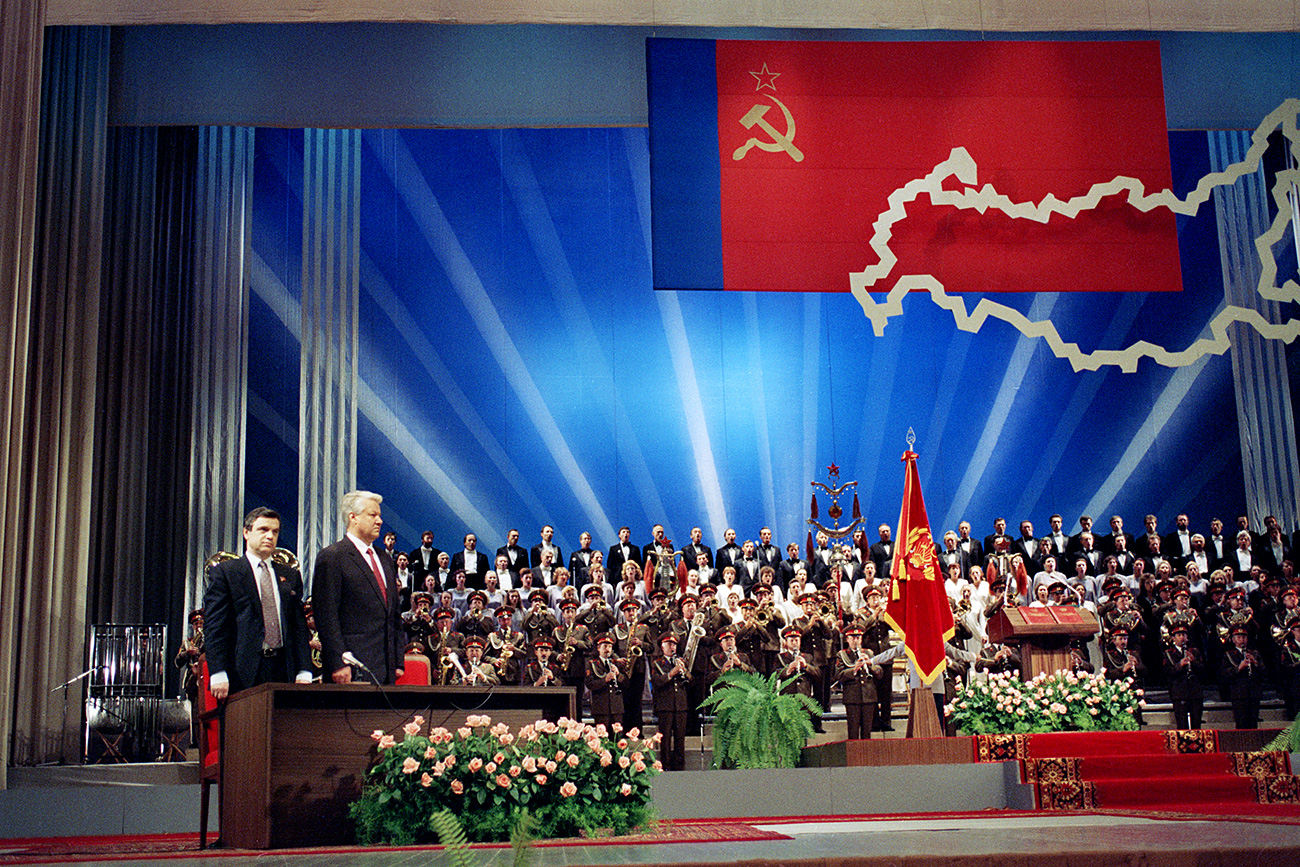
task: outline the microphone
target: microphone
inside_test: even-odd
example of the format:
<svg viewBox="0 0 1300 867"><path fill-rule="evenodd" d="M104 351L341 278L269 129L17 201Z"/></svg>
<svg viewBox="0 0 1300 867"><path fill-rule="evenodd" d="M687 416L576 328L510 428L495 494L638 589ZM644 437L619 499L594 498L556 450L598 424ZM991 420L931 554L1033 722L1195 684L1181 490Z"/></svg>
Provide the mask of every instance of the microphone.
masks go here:
<svg viewBox="0 0 1300 867"><path fill-rule="evenodd" d="M345 651L341 656L342 660L346 663L359 669L365 673L376 687L382 690L382 686L377 677L370 668L363 663L349 651Z"/></svg>

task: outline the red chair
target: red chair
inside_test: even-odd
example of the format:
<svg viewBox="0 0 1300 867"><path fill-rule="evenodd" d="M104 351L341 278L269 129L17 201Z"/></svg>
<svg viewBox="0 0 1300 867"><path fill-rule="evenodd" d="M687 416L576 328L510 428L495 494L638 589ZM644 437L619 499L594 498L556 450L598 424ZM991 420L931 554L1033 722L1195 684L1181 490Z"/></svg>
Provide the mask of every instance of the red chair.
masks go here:
<svg viewBox="0 0 1300 867"><path fill-rule="evenodd" d="M431 685L431 662L428 656L421 652L414 650L409 650L405 653L403 666L404 674L395 681L397 685L414 685L427 686Z"/></svg>
<svg viewBox="0 0 1300 867"><path fill-rule="evenodd" d="M210 691L208 665L205 657L201 657L201 688L199 692L200 712L200 741L199 745L201 782L200 831L200 850L206 847L211 786L220 784L221 770L220 753L222 736L223 706Z"/></svg>

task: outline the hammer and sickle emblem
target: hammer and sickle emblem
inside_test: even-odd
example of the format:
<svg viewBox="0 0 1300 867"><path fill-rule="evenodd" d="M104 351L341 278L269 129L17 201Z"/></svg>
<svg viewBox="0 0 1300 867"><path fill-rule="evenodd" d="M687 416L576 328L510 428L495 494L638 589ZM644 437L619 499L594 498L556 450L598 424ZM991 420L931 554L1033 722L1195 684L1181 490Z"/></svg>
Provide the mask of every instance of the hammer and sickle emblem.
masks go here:
<svg viewBox="0 0 1300 867"><path fill-rule="evenodd" d="M773 153L783 151L789 154L795 162L801 162L805 156L793 142L796 130L794 118L788 108L774 96L769 95L770 99L780 108L784 115L786 126L786 132L782 133L775 128L764 117L772 106L756 103L739 122L746 128L752 130L756 125L771 137L771 141L762 141L752 137L743 145L734 151L733 160L740 161L754 147Z"/></svg>

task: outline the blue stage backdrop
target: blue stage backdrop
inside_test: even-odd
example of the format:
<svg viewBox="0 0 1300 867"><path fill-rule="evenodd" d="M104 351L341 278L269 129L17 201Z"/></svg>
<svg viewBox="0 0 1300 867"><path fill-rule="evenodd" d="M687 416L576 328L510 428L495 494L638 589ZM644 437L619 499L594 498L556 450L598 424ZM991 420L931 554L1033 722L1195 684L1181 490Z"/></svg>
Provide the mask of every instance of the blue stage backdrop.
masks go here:
<svg viewBox="0 0 1300 867"><path fill-rule="evenodd" d="M982 537L996 516L1030 519L1044 533L1050 513L1061 512L1069 529L1080 513L1124 515L1131 530L1153 511L1165 531L1180 510L1200 529L1216 514L1230 524L1246 505L1231 361L1223 354L1174 370L1143 360L1131 374L1112 367L1076 373L1045 346L995 319L969 334L923 295L912 295L878 338L850 293L655 292L651 287L648 143L645 128L517 130L379 130L363 132L358 485L384 494L385 520L407 550L431 527L439 547L455 549L469 529L492 551L515 526L528 546L549 522L567 554L585 529L606 549L624 523L643 544L657 521L681 544L697 523L711 545L731 526L745 539L769 524L779 544L805 539L811 481L834 461L857 487L873 540L877 523L898 521L907 431L913 428L929 516L940 532L967 517ZM295 545L303 131L259 128L257 142L249 407L249 504L269 503L286 513L286 543ZM1178 223L1184 290L1176 293L1021 293L995 297L1036 319L1048 318L1084 349L1125 346L1141 338L1174 349L1191 344L1224 298L1212 202ZM1175 191L1184 194L1209 168L1205 132L1170 135Z"/></svg>

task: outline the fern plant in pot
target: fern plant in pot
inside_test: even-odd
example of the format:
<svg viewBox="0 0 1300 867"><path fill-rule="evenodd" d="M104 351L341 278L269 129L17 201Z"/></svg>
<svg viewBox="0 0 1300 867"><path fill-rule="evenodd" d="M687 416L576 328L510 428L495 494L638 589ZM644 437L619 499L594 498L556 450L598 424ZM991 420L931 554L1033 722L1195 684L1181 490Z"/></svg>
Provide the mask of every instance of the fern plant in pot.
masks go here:
<svg viewBox="0 0 1300 867"><path fill-rule="evenodd" d="M777 671L768 677L734 669L719 676L713 694L702 702L701 710L715 714L713 762L715 768L762 768L795 767L798 763L801 752L814 731L811 716L822 713L820 705L810 697L797 693L783 693L782 689L797 678L782 680Z"/></svg>

